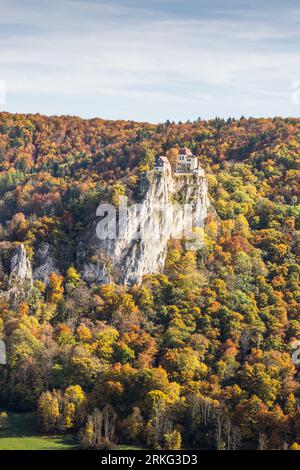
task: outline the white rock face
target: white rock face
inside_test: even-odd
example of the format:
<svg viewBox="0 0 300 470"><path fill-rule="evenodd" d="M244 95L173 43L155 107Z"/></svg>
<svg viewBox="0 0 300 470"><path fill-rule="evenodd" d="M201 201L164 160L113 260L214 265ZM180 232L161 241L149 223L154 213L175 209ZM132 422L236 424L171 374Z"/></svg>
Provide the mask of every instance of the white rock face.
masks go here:
<svg viewBox="0 0 300 470"><path fill-rule="evenodd" d="M181 233L189 227L189 220L179 213L175 217L172 213L175 204L182 209L185 203L192 208L193 216L193 225L199 227L203 226L209 204L206 179L203 175L187 174L178 174L172 175L169 171L161 174L152 173L146 178L143 198L139 206L135 205L128 208L128 214L126 227L122 236L113 240L97 238L95 228L93 234L79 246L78 255L79 261L83 259L81 272L84 279L89 282L109 282L113 279L120 283L130 285L141 282L143 275L162 272L164 268L167 252L168 241L172 238L182 238ZM88 251L92 255L88 261L84 260Z"/></svg>
<svg viewBox="0 0 300 470"><path fill-rule="evenodd" d="M27 256L26 250L23 244L20 244L11 260L11 269L9 283L11 286L22 285L26 286L27 285L32 286L33 279L32 274L32 269L30 261Z"/></svg>
<svg viewBox="0 0 300 470"><path fill-rule="evenodd" d="M11 264L9 282L9 288L7 292L10 299L18 298L26 293L33 285L33 280L37 279L42 280L45 284L49 284L49 275L53 272L58 273L50 253L50 245L46 243L42 243L37 249L35 259L36 257L37 266L33 271L31 263L27 256L26 250L23 244L20 244L17 249L11 260Z"/></svg>

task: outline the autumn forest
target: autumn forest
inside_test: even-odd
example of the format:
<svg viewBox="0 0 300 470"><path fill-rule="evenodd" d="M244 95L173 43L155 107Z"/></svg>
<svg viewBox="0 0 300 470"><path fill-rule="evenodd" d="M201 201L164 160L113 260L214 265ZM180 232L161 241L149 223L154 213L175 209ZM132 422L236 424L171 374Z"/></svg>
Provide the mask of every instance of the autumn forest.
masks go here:
<svg viewBox="0 0 300 470"><path fill-rule="evenodd" d="M7 411L36 413L40 431L49 434L72 434L82 449L110 449L122 444L151 449L291 449L300 450L300 379L297 361L293 360L294 342L300 339L300 193L300 119L220 119L154 124L129 121L84 120L75 116L49 117L1 112L0 117L0 339L6 344L7 364L0 366L0 428ZM205 244L197 251L188 251L180 240L170 240L164 272L145 276L140 285L126 286L115 283L90 283L83 279L77 257L77 244L95 220L96 208L100 202L116 202L121 194L131 201L139 201L142 176L153 168L155 155L167 155L171 160L180 147L187 147L198 157L207 177L210 206L205 223ZM37 279L25 290L11 285L10 272L12 255L22 243L33 265L38 248L43 242L50 245L58 268L44 282ZM7 295L13 286L15 295Z"/></svg>

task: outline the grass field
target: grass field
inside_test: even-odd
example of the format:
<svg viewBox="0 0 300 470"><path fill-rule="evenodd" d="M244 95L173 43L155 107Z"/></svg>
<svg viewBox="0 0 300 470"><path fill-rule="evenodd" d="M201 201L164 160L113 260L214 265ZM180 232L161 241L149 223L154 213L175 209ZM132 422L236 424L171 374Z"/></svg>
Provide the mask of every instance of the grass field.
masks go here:
<svg viewBox="0 0 300 470"><path fill-rule="evenodd" d="M40 435L38 431L37 422L35 413L8 413L8 424L6 428L2 430L0 428L0 450L70 450L78 448L78 444L75 438L70 435ZM139 450L142 448L128 445L116 445L115 450Z"/></svg>
<svg viewBox="0 0 300 470"><path fill-rule="evenodd" d="M60 435L51 436L39 435L37 427L36 417L34 413L8 413L8 426L4 429L0 431L0 450L67 450L76 449L77 443L74 437L69 435L64 436Z"/></svg>

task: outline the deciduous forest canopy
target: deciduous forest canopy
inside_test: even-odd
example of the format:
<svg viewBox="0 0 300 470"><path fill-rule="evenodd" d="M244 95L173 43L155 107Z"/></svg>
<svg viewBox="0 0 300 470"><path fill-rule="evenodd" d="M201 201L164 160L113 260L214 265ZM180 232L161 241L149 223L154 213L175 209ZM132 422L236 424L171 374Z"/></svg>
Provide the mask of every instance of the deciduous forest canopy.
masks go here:
<svg viewBox="0 0 300 470"><path fill-rule="evenodd" d="M85 120L75 117L50 117L1 113L0 118L0 317L0 334L7 347L8 364L0 367L0 403L3 408L18 411L37 410L42 431L57 433L76 433L82 446L88 448L107 448L118 442L152 448L177 449L181 447L223 449L246 448L300 448L300 396L298 371L292 360L292 341L300 338L299 280L300 230L299 191L300 119L236 119L154 124L125 121ZM141 285L129 287L112 284L86 284L81 277L76 260L76 242L95 218L95 212L99 202L112 201L120 194L126 194L130 200L138 199L139 180L144 171L151 169L155 155L171 155L179 147L188 147L199 159L206 173L212 207L206 221L204 247L196 252L187 252L179 241L170 242L165 273L145 277ZM51 273L48 285L37 280L24 296L11 303L4 294L8 290L10 258L19 243L23 243L30 258L42 241L54 246L60 274Z"/></svg>

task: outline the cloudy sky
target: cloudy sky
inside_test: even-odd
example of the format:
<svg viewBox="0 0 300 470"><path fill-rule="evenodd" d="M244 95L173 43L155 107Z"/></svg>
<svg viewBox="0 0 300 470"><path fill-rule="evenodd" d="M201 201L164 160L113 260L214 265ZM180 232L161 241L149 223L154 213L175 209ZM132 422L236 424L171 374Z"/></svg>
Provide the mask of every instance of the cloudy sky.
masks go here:
<svg viewBox="0 0 300 470"><path fill-rule="evenodd" d="M108 0L0 0L0 79L6 86L6 104L0 88L0 108L8 111L49 114L70 114L91 117L117 118L159 122L169 119L174 121L219 116L300 116L300 0Z"/></svg>

